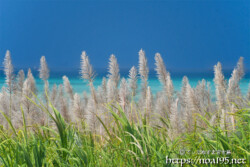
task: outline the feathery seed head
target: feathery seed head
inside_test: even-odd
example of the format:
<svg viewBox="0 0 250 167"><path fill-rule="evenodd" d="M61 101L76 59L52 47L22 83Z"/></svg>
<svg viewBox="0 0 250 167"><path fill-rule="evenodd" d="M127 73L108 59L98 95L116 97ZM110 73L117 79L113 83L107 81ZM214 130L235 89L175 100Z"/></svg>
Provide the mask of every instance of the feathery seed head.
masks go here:
<svg viewBox="0 0 250 167"><path fill-rule="evenodd" d="M95 75L91 64L90 63L88 56L87 56L85 51L83 51L81 57L81 68L80 72L82 79L88 80L89 82L93 82L94 76Z"/></svg>
<svg viewBox="0 0 250 167"><path fill-rule="evenodd" d="M130 69L129 74L129 78L133 80L137 80L137 71L135 67L134 66Z"/></svg>
<svg viewBox="0 0 250 167"><path fill-rule="evenodd" d="M147 113L146 112L147 116L148 118L150 116L149 113L150 112L152 112L153 106L153 97L150 86L148 86L146 92L146 104L145 105Z"/></svg>
<svg viewBox="0 0 250 167"><path fill-rule="evenodd" d="M74 113L74 117L75 121L80 120L83 118L83 113L84 115L82 106L81 102L81 98L80 97L76 92L74 95L73 102L73 106L72 110Z"/></svg>
<svg viewBox="0 0 250 167"><path fill-rule="evenodd" d="M186 96L185 95L187 88L188 83L189 85L189 81L187 77L188 76L184 76L182 80L182 91L181 89L182 93L182 96Z"/></svg>
<svg viewBox="0 0 250 167"><path fill-rule="evenodd" d="M240 96L239 83L243 76L244 76L244 72L243 57L240 57L240 58L235 69L234 69L228 82L227 97L230 101L232 100L232 96L235 96L236 93L238 97L239 96Z"/></svg>
<svg viewBox="0 0 250 167"><path fill-rule="evenodd" d="M67 76L63 76L63 83L65 92L69 95L72 100L74 97L73 89Z"/></svg>
<svg viewBox="0 0 250 167"><path fill-rule="evenodd" d="M9 88L11 88L13 83L12 83L14 79L14 69L12 63L10 52L11 51L7 50L6 53L3 64L4 66L4 71L6 78L6 84L7 84Z"/></svg>
<svg viewBox="0 0 250 167"><path fill-rule="evenodd" d="M25 75L23 70L20 70L18 73L18 89L21 90L22 90L23 84L25 79Z"/></svg>
<svg viewBox="0 0 250 167"><path fill-rule="evenodd" d="M116 87L117 87L120 79L119 68L119 66L116 58L114 54L113 53L110 57L109 66L109 73L108 77L114 82Z"/></svg>
<svg viewBox="0 0 250 167"><path fill-rule="evenodd" d="M244 75L244 63L243 62L244 58L242 57L241 56L237 64L237 69L239 78L242 78Z"/></svg>
<svg viewBox="0 0 250 167"><path fill-rule="evenodd" d="M102 83L102 89L105 93L106 91L107 85L106 80L105 76L104 78L103 76Z"/></svg>
<svg viewBox="0 0 250 167"><path fill-rule="evenodd" d="M130 69L129 74L129 86L133 96L137 95L136 94L137 84L137 79L138 79L137 75L137 71L135 67L134 66Z"/></svg>
<svg viewBox="0 0 250 167"><path fill-rule="evenodd" d="M107 98L108 102L110 102L114 100L116 100L117 95L117 91L114 81L113 81L110 79L108 79L107 86Z"/></svg>
<svg viewBox="0 0 250 167"><path fill-rule="evenodd" d="M149 68L148 70L146 55L145 57L145 52L141 49L139 52L139 73L142 79L146 81L148 78Z"/></svg>
<svg viewBox="0 0 250 167"><path fill-rule="evenodd" d="M49 77L49 69L46 61L45 56L42 56L40 60L40 66L39 73L40 71L39 77L44 81L46 81Z"/></svg>
<svg viewBox="0 0 250 167"><path fill-rule="evenodd" d="M217 100L216 104L217 102L217 107L220 109L222 109L224 105L225 101L225 97L226 89L226 82L224 78L224 76L222 72L222 67L220 62L218 62L217 65L214 66L214 79L216 95Z"/></svg>
<svg viewBox="0 0 250 167"><path fill-rule="evenodd" d="M57 86L58 85L54 84L50 95L52 104L55 106L55 103L57 95Z"/></svg>
<svg viewBox="0 0 250 167"><path fill-rule="evenodd" d="M128 93L129 93L127 89L127 83L125 78L122 78L120 86L119 95L120 100L120 104L123 106L125 106L126 102L127 104L128 97Z"/></svg>
<svg viewBox="0 0 250 167"><path fill-rule="evenodd" d="M155 56L155 63L156 67L155 69L157 73L159 81L164 85L166 86L167 74L166 68L162 58L160 54L158 53L156 53Z"/></svg>
<svg viewBox="0 0 250 167"><path fill-rule="evenodd" d="M35 93L36 91L36 83L30 68L29 68L27 76L27 79L26 79L28 83L29 89L33 92Z"/></svg>
<svg viewBox="0 0 250 167"><path fill-rule="evenodd" d="M169 98L173 96L174 90L173 83L170 76L170 73L167 73L166 78L166 92Z"/></svg>

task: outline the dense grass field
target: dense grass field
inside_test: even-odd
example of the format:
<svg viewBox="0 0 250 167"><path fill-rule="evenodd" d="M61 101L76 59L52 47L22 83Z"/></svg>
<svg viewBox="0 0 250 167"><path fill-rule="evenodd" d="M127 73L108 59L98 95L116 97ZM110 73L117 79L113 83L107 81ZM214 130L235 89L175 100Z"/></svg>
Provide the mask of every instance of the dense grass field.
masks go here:
<svg viewBox="0 0 250 167"><path fill-rule="evenodd" d="M162 127L150 125L144 118L138 118L140 123L130 122L121 108L117 108L118 112L114 112L111 105L107 104L109 111L112 116L111 122L112 126L103 124L103 120L98 118L105 130L104 136L97 135L86 129L84 120L77 126L74 124L68 124L56 109L51 106L54 112L50 113L43 105L36 104L51 117L51 126L27 126L25 117L23 113L23 127L16 129L6 115L9 125L9 131L1 127L0 136L0 162L1 166L92 166L173 166L175 165L166 163L166 158L192 159L195 161L193 165L182 162L184 166L215 166L246 166L249 161L249 138L250 126L249 121L250 113L250 109L239 109L233 114L236 121L236 129L223 130L217 125L210 125L209 121L198 115L208 126L208 128L200 130L198 126L191 132L181 134L173 140L169 134L167 120L159 119L165 125ZM230 162L221 159L218 163L204 163L201 159L215 159L219 158L228 157ZM226 163L236 162L239 159L246 159L237 165L230 165ZM208 151L216 150L215 154L201 151ZM216 151L227 151L227 153L219 153ZM235 158L235 162L230 160Z"/></svg>
<svg viewBox="0 0 250 167"><path fill-rule="evenodd" d="M63 85L54 85L53 89L49 89L49 69L44 56L40 61L39 76L44 83L44 92L37 92L35 80L30 69L26 78L23 69L15 76L9 50L7 51L4 62L5 84L0 93L0 166L14 167L19 166L104 166L120 166L124 167L131 166L149 167L156 166L249 166L250 153L249 149L250 86L247 94L242 94L239 85L244 73L243 58L240 58L228 82L224 77L220 63L214 66L214 80L216 100L211 100L210 83L204 80L200 81L196 87L191 87L187 77L183 77L182 90L176 93L170 74L166 69L160 54L155 55L157 77L162 85L162 90L153 95L148 84L148 73L147 60L144 51L140 49L138 73L137 68L132 67L127 78L120 78L119 67L115 56L111 55L109 63L109 75L103 78L102 85L96 89L93 84L95 74L85 51L81 56L81 77L89 87L91 93L87 95L84 91L82 95L75 93L67 77L63 75ZM140 77L142 86L138 88L138 77Z"/></svg>

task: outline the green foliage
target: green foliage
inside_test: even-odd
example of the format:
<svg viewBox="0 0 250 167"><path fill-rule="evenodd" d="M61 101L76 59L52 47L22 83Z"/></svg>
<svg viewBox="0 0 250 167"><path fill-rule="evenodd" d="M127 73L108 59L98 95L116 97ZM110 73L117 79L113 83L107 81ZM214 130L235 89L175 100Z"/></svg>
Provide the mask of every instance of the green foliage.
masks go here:
<svg viewBox="0 0 250 167"><path fill-rule="evenodd" d="M197 131L182 134L175 139L170 139L167 127L166 129L167 120L159 118L164 126L153 126L146 122L146 119L141 118L137 123L130 121L126 116L121 107L117 107L108 104L107 107L114 120L109 125L105 125L102 119L96 115L105 130L105 134L102 135L94 134L84 127L80 128L67 123L58 111L51 105L52 114L43 105L35 104L50 116L50 118L56 126L50 126L48 125L39 127L35 126L31 127L27 127L23 111L22 110L23 122L23 129L15 129L8 117L2 113L7 120L11 128L10 130L0 129L0 166L26 166L31 167L35 166L39 167L52 166L146 166L172 166L166 163L166 155L170 158L216 158L218 155L206 154L202 155L197 153L200 150L229 150L233 153L228 157L233 158L245 158L249 163L249 138L250 126L249 121L250 113L250 109L239 109L234 115L236 122L236 128L231 130L223 131L219 126L210 124L204 117L198 115L207 125L208 128L201 131ZM181 149L192 150L191 154L180 154Z"/></svg>

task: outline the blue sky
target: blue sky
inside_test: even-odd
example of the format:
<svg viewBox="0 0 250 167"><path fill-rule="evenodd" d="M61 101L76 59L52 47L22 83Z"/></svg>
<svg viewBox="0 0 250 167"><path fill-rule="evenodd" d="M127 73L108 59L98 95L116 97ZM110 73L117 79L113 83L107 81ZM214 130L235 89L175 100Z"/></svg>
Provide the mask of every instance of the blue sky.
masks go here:
<svg viewBox="0 0 250 167"><path fill-rule="evenodd" d="M147 55L150 68L154 68L154 54L157 52L161 53L166 65L168 69L177 70L205 70L212 69L214 64L218 61L221 61L224 68L229 69L234 67L239 57L244 56L246 66L249 70L250 60L250 1L243 1L239 0L235 1L200 1L196 0L174 1L97 1L50 1L46 0L24 1L4 1L0 0L0 61L2 61L7 49L11 51L13 63L17 68L35 67L39 67L39 60L42 55L45 55L49 65L52 70L62 70L75 69L79 68L81 51L85 50L89 56L91 62L95 68L106 68L108 65L108 59L111 53L116 54L120 68L128 68L138 64L138 52L142 47Z"/></svg>

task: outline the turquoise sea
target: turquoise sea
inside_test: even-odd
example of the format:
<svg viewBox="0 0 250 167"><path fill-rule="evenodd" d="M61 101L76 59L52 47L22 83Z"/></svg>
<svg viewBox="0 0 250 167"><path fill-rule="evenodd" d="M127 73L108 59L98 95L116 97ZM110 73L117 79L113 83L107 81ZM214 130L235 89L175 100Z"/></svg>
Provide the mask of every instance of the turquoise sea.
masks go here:
<svg viewBox="0 0 250 167"><path fill-rule="evenodd" d="M213 71L208 71L206 72L170 72L174 87L175 91L180 91L181 89L182 83L182 79L185 74L188 78L191 86L194 87L203 79L211 83L211 91L213 98L214 96L214 92L215 90L213 82ZM63 83L62 76L65 75L68 77L75 92L76 92L82 95L83 91L85 91L89 93L88 83L87 83L82 80L78 71L51 71L49 80L50 88L52 88L54 84L58 85ZM162 89L161 83L158 80L156 75L154 71L150 70L152 71L149 74L149 79L148 83L151 88L152 93L155 94ZM96 71L96 76L94 81L94 85L96 88L101 85L103 77L107 77L107 73L102 71L108 71L105 69ZM245 77L241 80L240 85L241 90L244 95L247 93L249 82L250 84L250 74L248 71L245 75ZM36 83L38 91L42 93L43 87L43 81L37 77L39 76L39 75L37 71L32 71L33 74L36 79ZM0 77L0 87L4 86L4 76L1 70ZM121 78L123 77L127 78L128 76L128 70L124 70L122 71L121 72ZM228 80L230 76L231 75L229 71L228 72L224 72L225 78ZM137 89L140 89L140 80L138 80L138 84L139 88ZM25 70L25 73L27 73L27 70Z"/></svg>

